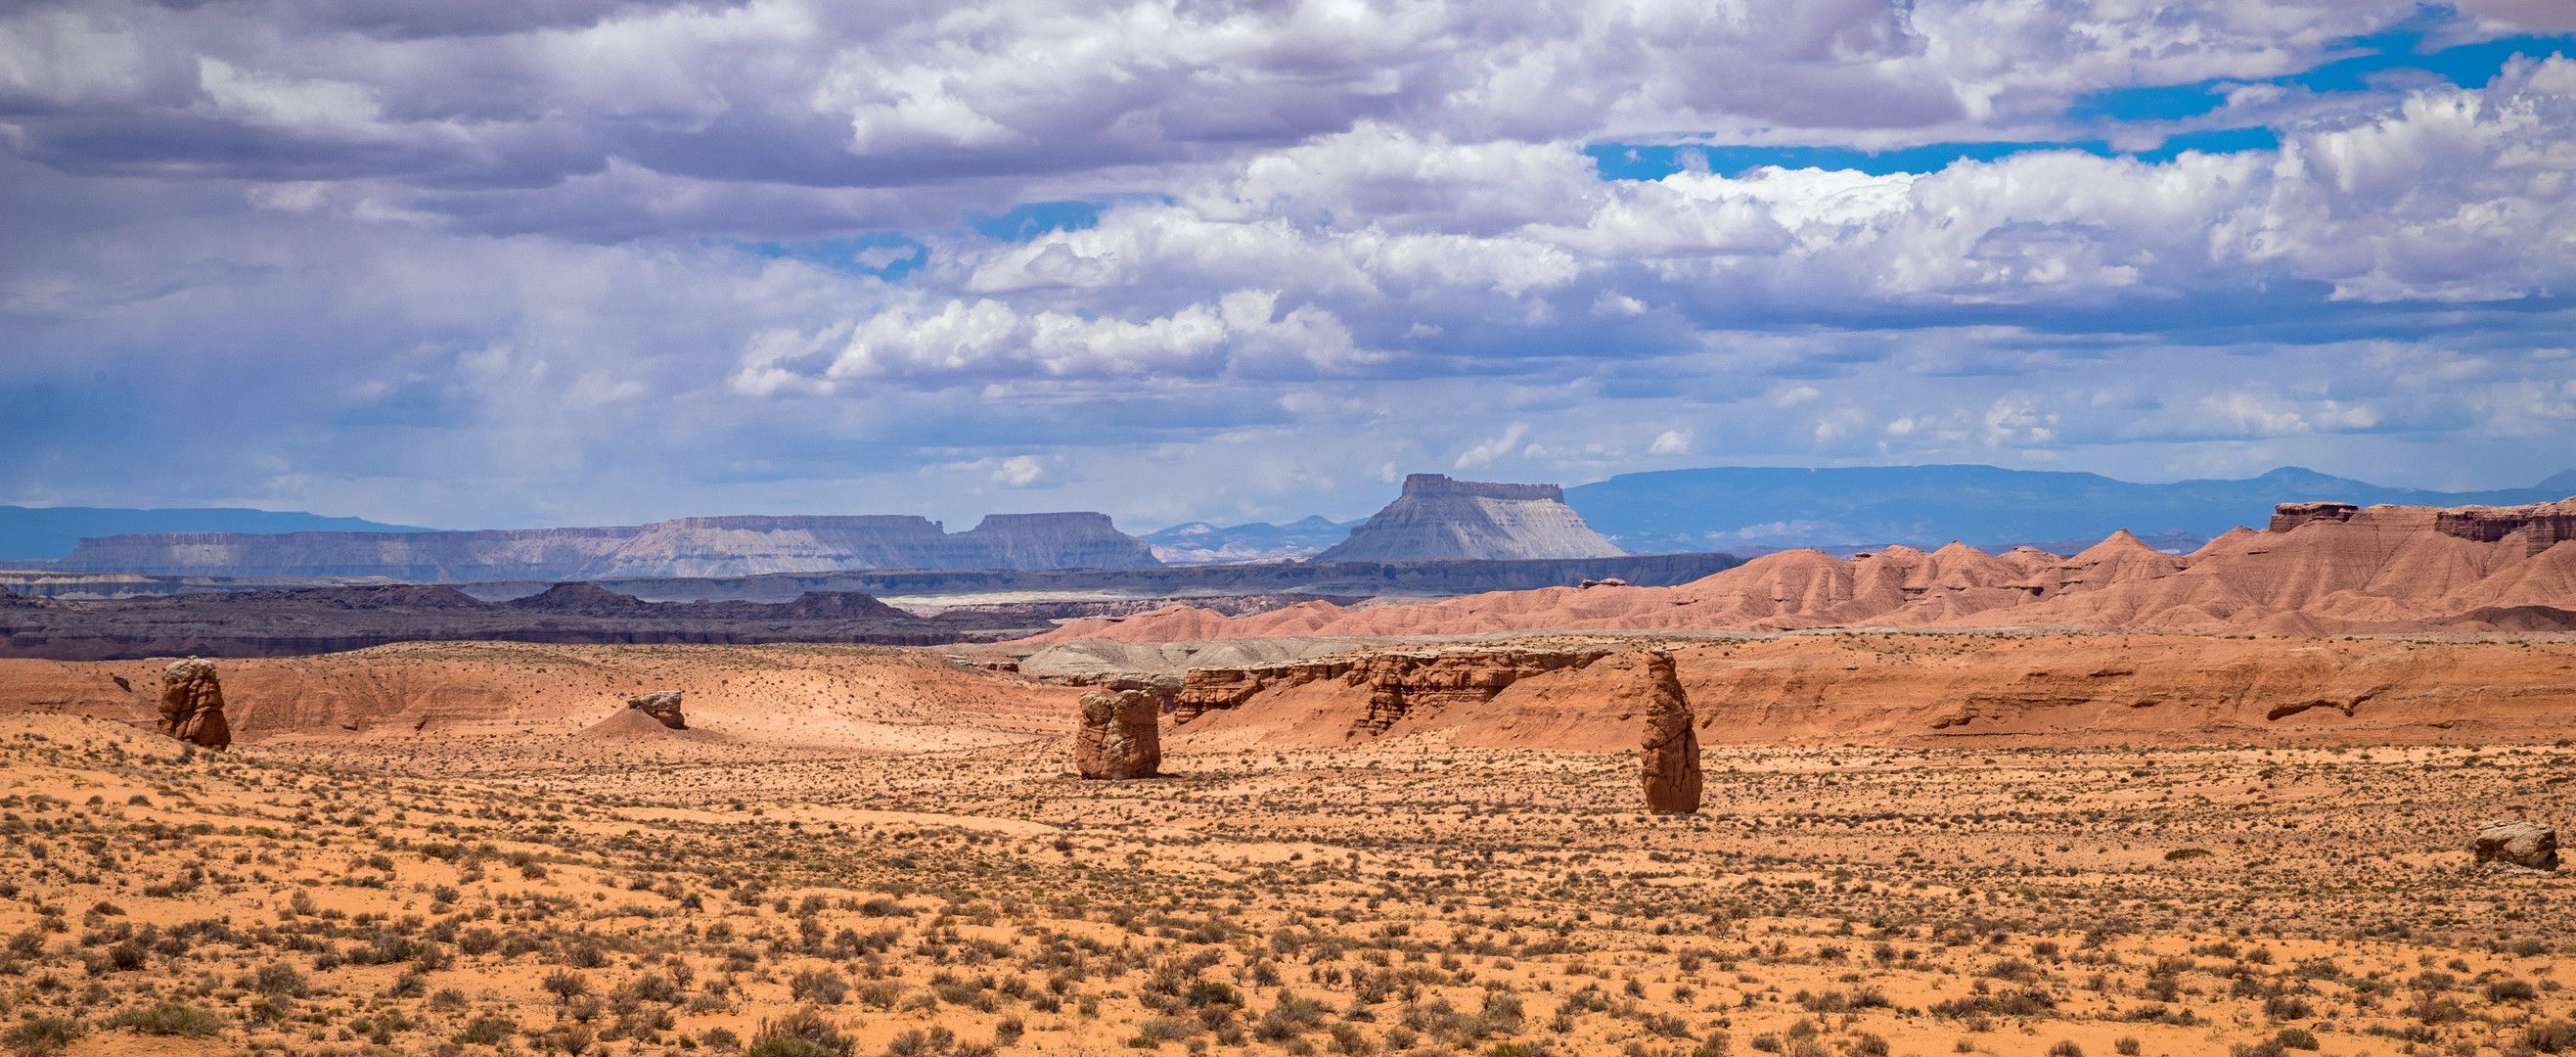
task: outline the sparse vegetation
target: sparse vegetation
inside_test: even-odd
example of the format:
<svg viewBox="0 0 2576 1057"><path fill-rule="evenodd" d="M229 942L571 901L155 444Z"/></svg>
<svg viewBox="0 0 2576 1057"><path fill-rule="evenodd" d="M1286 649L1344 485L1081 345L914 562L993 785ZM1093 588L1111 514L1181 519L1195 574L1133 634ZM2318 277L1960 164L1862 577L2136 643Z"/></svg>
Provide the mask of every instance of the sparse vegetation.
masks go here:
<svg viewBox="0 0 2576 1057"><path fill-rule="evenodd" d="M2545 960L2556 907L2550 879L2469 875L2456 838L2496 800L2576 771L2576 751L2488 746L2469 769L2454 750L2374 746L2368 757L2292 748L1914 750L1842 746L1710 749L1708 816L1647 819L1633 809L1633 766L1614 756L1399 745L1170 754L1164 781L1075 785L1057 778L1053 758L1013 745L891 758L774 759L703 769L545 765L432 783L348 745L181 755L105 725L55 718L0 726L0 762L22 786L0 792L0 997L14 1008L0 1044L35 1057L110 1030L215 1039L251 1052L588 1057L993 1057L1014 1051L1646 1057L1964 1052L2210 1052L2444 1052L2470 1040L2507 1053L2576 1053L2575 1003Z"/></svg>

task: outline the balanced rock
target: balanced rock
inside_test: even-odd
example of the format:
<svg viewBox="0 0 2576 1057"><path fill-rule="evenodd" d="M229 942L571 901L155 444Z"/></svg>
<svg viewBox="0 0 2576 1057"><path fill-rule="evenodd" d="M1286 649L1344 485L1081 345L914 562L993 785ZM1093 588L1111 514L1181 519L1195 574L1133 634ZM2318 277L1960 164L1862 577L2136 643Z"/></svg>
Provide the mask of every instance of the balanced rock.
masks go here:
<svg viewBox="0 0 2576 1057"><path fill-rule="evenodd" d="M1642 779L1649 810L1659 813L1697 813L1702 800L1702 776L1694 713L1677 678L1674 662L1669 653L1648 653L1644 667L1646 706L1644 734L1642 740Z"/></svg>
<svg viewBox="0 0 2576 1057"><path fill-rule="evenodd" d="M1088 691L1080 698L1081 720L1075 743L1076 768L1083 779L1125 779L1157 776L1159 764L1158 695L1145 690Z"/></svg>
<svg viewBox="0 0 2576 1057"><path fill-rule="evenodd" d="M2518 820L2490 820L2481 824L2475 839L2474 851L2476 862L2482 864L2494 862L2534 870L2555 870L2558 866L2558 842L2555 828Z"/></svg>
<svg viewBox="0 0 2576 1057"><path fill-rule="evenodd" d="M214 662L194 657L170 663L166 668L159 708L161 730L173 738L203 747L219 749L228 747L231 737L224 709L224 701Z"/></svg>
<svg viewBox="0 0 2576 1057"><path fill-rule="evenodd" d="M676 690L661 690L627 698L627 706L631 709L640 710L670 729L677 730L687 729L682 709L683 692Z"/></svg>

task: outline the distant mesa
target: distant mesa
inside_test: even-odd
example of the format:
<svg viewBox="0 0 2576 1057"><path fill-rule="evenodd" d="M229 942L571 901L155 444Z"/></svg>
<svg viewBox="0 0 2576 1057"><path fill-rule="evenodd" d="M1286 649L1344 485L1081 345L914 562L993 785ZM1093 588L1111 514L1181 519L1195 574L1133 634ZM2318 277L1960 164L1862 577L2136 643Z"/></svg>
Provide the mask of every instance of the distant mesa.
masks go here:
<svg viewBox="0 0 2576 1057"><path fill-rule="evenodd" d="M1349 538L1316 556L1316 560L1531 559L1614 557L1625 553L1589 526L1566 502L1558 485L1458 481L1439 474L1408 475L1398 498L1351 532Z"/></svg>
<svg viewBox="0 0 2576 1057"><path fill-rule="evenodd" d="M989 515L971 531L948 534L941 523L916 516L738 516L677 519L638 526L434 532L151 533L84 538L69 556L56 561L10 563L17 568L47 571L242 577L379 577L410 582L459 582L485 580L586 580L613 577L713 577L875 568L920 569L1020 569L1141 568L1161 566L1145 542L1117 530L1107 515L1094 512Z"/></svg>

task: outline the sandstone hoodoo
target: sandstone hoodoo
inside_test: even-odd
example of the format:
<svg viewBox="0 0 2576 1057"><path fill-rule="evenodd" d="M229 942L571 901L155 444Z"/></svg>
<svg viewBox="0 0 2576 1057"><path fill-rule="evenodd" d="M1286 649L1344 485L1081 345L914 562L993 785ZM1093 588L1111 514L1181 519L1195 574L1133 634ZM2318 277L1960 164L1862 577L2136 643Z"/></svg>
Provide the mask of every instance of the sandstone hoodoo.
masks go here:
<svg viewBox="0 0 2576 1057"><path fill-rule="evenodd" d="M1699 811L1702 795L1702 776L1695 718L1676 673L1674 661L1668 653L1650 652L1642 656L1641 689L1646 698L1644 732L1641 744L1643 790L1649 809L1655 813L1688 814Z"/></svg>
<svg viewBox="0 0 2576 1057"><path fill-rule="evenodd" d="M1565 504L1559 485L1457 481L1439 474L1408 475L1399 498L1351 532L1349 538L1316 556L1316 560L1522 559L1611 557L1624 553L1585 523L1581 515Z"/></svg>
<svg viewBox="0 0 2576 1057"><path fill-rule="evenodd" d="M1082 778L1096 780L1156 777L1160 759L1157 694L1143 690L1087 691L1080 699L1081 719L1075 742L1076 768Z"/></svg>
<svg viewBox="0 0 2576 1057"><path fill-rule="evenodd" d="M170 663L165 669L160 704L160 729L173 738L203 747L219 749L228 747L231 741L230 727L224 712L224 699L213 661L192 657Z"/></svg>
<svg viewBox="0 0 2576 1057"><path fill-rule="evenodd" d="M683 692L676 690L660 690L627 698L628 709L641 711L671 730L687 730L682 707Z"/></svg>
<svg viewBox="0 0 2576 1057"><path fill-rule="evenodd" d="M2519 820L2491 820L2482 824L2475 838L2474 855L2478 864L2496 863L2532 870L2556 870L2559 864L2557 832L2555 828Z"/></svg>

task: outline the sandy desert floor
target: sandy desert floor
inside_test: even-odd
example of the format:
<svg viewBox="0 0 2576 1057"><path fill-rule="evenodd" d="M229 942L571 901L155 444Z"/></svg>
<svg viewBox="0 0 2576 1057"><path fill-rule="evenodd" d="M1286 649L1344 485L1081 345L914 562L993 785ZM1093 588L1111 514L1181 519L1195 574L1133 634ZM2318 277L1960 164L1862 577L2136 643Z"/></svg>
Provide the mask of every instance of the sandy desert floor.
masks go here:
<svg viewBox="0 0 2576 1057"><path fill-rule="evenodd" d="M521 1054L798 1057L1009 1053L1688 1054L2515 1054L2576 1048L2557 960L2572 955L2565 880L2473 870L2466 847L2479 819L2557 814L2576 763L2568 745L2068 749L1712 748L1707 812L1692 818L1641 815L1632 755L1454 747L1434 732L1347 748L1172 753L1159 780L1084 783L1066 774L1067 741L1047 735L907 755L654 757L568 735L456 776L418 777L400 746L278 742L203 753L111 720L25 713L0 719L0 1041L28 1053L480 1057Z"/></svg>

